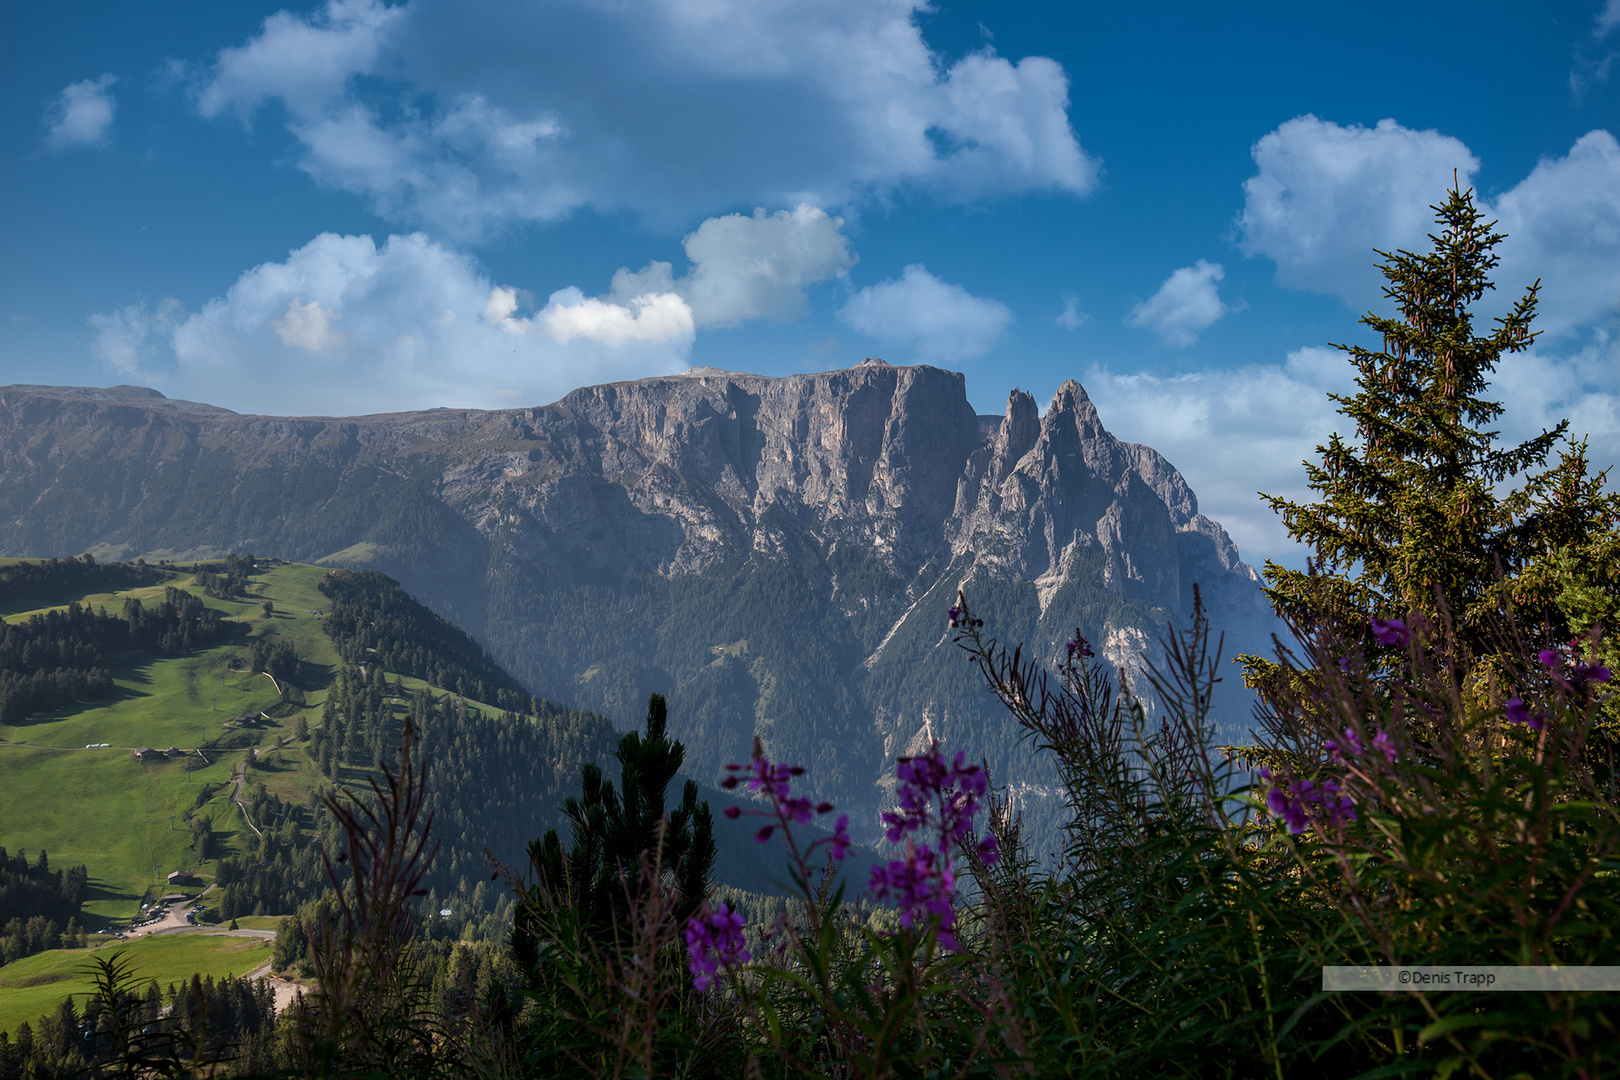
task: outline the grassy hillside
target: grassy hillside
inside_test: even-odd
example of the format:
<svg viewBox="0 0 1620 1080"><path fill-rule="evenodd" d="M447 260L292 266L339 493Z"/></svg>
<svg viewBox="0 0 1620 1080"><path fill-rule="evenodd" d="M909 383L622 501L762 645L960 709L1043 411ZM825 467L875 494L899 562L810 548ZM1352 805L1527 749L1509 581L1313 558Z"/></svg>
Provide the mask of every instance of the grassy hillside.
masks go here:
<svg viewBox="0 0 1620 1080"><path fill-rule="evenodd" d="M189 980L193 973L218 979L245 975L269 961L271 940L267 937L195 933L156 936L104 945L95 950L67 949L37 953L0 968L0 1032L14 1032L20 1023L36 1021L41 1014L52 1013L63 1000L71 996L78 1005L93 992L94 984L90 974L92 953L122 954L144 978L164 986Z"/></svg>
<svg viewBox="0 0 1620 1080"><path fill-rule="evenodd" d="M309 808L314 791L331 781L360 782L369 770L348 764L323 775L297 731L318 732L343 661L321 622L333 603L319 588L329 569L284 563L253 574L239 593L228 598L209 597L192 580L192 566L171 566L158 582L125 588L63 588L50 595L0 597L8 623L76 602L117 612L126 599L160 600L165 587L180 587L251 631L248 640L168 658L128 651L107 656L118 692L110 702L84 702L0 728L0 821L5 823L0 842L14 850L48 851L56 864L85 863L92 875L84 922L92 928L133 917L143 897L167 891L167 873L182 868L212 874L223 857L252 858L265 821L250 824L233 800L236 774L246 768L246 783L290 807ZM256 642L272 638L291 644L299 660L295 676L280 680L251 670L247 661ZM187 817L208 822L214 836L209 859L197 858ZM419 679L387 673L391 688L408 695L446 692ZM167 758L136 761L131 752L141 747L182 751ZM461 697L469 709L494 718L498 709ZM244 714L265 718L251 726L228 726ZM100 579L119 578L119 567L98 567Z"/></svg>
<svg viewBox="0 0 1620 1080"><path fill-rule="evenodd" d="M78 704L0 728L0 843L14 851L49 852L53 865L86 864L90 877L83 922L90 929L131 920L143 899L169 892L168 873L195 869L205 882L226 871L204 902L223 916L290 913L300 896L325 884L312 855L326 816L314 809L316 792L333 784L363 784L378 758L390 756L400 721L414 713L434 759L436 832L446 843L430 883L440 897L487 879L486 845L510 865L522 865L524 844L556 822L561 799L577 793L580 764L597 759L617 778L611 758L617 735L603 718L529 699L470 639L411 600L387 578L304 565L268 565L228 598L208 596L187 565L139 569L146 579L126 589L98 587L125 574L117 565L66 567L82 584L6 606L8 623L77 601L117 612L129 596L156 603L166 587L179 587L250 630L245 640L166 658L128 651L106 656L118 692L112 700ZM787 875L749 839L753 829L718 814L727 797L705 789L716 813L719 882L761 890ZM278 680L251 670L248 659L270 637L291 644L298 658L295 674ZM525 719L395 668L486 688L510 707L535 715ZM143 747L182 751L168 758L135 761L131 751ZM193 837L205 823L212 836L207 858L197 857ZM226 912L224 877L238 881L237 899ZM234 800L239 772L253 821ZM243 715L268 717L251 726L227 726Z"/></svg>
<svg viewBox="0 0 1620 1080"><path fill-rule="evenodd" d="M169 871L197 867L183 815L197 807L219 830L220 849L228 850L244 826L239 811L229 801L231 775L247 760L288 737L296 714L318 714L338 658L314 614L324 601L315 586L326 571L314 567L279 566L257 575L240 599L205 598L185 567L176 568L167 581L128 589L29 598L41 602L7 614L8 623L74 601L117 610L126 598L160 599L165 585L182 587L228 618L248 624L255 638L272 632L292 642L303 664L298 679L306 703L301 709L286 705L271 678L246 670L244 645L217 646L172 659L127 652L109 657L119 696L108 703L83 704L0 728L0 818L9 847L48 851L55 863L86 863L91 875L86 925L131 918L147 891L163 892ZM223 725L238 716L263 712L280 714L260 729L227 730ZM130 752L141 747L182 749L185 755L151 761L134 760ZM290 777L289 787L307 792L311 785ZM107 749L85 749L95 743L110 743Z"/></svg>

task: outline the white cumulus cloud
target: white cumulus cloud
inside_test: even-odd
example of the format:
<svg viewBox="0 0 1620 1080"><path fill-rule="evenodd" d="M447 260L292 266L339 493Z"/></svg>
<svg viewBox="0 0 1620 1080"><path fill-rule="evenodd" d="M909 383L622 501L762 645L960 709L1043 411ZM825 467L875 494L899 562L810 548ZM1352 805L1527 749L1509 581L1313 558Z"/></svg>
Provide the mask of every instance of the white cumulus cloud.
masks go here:
<svg viewBox="0 0 1620 1080"><path fill-rule="evenodd" d="M249 41L218 53L194 95L200 113L251 119L265 103L278 99L301 149L300 167L324 184L361 195L384 217L467 239L517 223L560 219L586 206L674 222L721 204L840 206L907 186L957 201L1025 191L1090 192L1099 164L1083 150L1068 118L1068 78L1057 62L1036 56L1013 61L983 50L948 64L926 44L917 20L924 0L651 1L640 5L565 3L515 7L492 0L424 0L398 7L371 0L330 0L313 15L276 13Z"/></svg>
<svg viewBox="0 0 1620 1080"><path fill-rule="evenodd" d="M1218 285L1225 275L1222 265L1199 260L1195 265L1174 270L1154 296L1135 306L1126 320L1127 324L1152 331L1166 343L1183 349L1196 341L1199 333L1220 319L1230 308L1219 298Z"/></svg>
<svg viewBox="0 0 1620 1080"><path fill-rule="evenodd" d="M1598 130L1581 137L1565 157L1541 160L1528 177L1493 201L1490 208L1508 239L1501 245L1502 263L1494 275L1501 292L1516 297L1532 280L1542 279L1540 314L1537 326L1555 334L1599 322L1620 310L1620 143L1607 131Z"/></svg>
<svg viewBox="0 0 1620 1080"><path fill-rule="evenodd" d="M1594 36L1601 39L1607 35L1620 25L1620 0L1607 0L1597 17L1594 29Z"/></svg>
<svg viewBox="0 0 1620 1080"><path fill-rule="evenodd" d="M707 219L683 241L691 267L688 274L676 280L669 263L653 262L637 273L622 268L613 279L613 297L624 301L646 293L673 292L685 299L698 326L731 326L747 320L766 318L783 321L802 315L806 305L805 286L843 275L857 261L842 230L843 220L805 203L792 210L769 214L758 208L752 216L734 214Z"/></svg>
<svg viewBox="0 0 1620 1080"><path fill-rule="evenodd" d="M217 55L210 80L197 92L196 104L202 115L211 117L232 109L246 122L256 108L271 98L281 98L295 114L319 114L329 103L342 97L351 78L374 71L384 47L398 30L406 8L390 7L372 0L330 0L322 10L306 18L281 10L265 18L258 35L242 46L225 48Z"/></svg>
<svg viewBox="0 0 1620 1080"><path fill-rule="evenodd" d="M645 294L623 303L587 298L576 288L561 289L528 314L518 289L491 283L468 257L419 234L390 236L380 247L369 237L327 233L291 252L284 262L266 262L244 273L228 291L189 315L170 300L155 309L134 305L92 317L96 355L123 376L148 382L167 392L248 412L351 414L451 405L485 407L545 403L578 385L678 371L686 366L695 328L689 307L675 294Z"/></svg>
<svg viewBox="0 0 1620 1080"><path fill-rule="evenodd" d="M99 77L70 84L50 103L45 115L46 132L45 143L50 150L61 150L73 147L105 145L116 111L116 101L110 89L118 80L113 74L104 74Z"/></svg>
<svg viewBox="0 0 1620 1080"><path fill-rule="evenodd" d="M1091 316L1087 313L1080 310L1078 297L1073 294L1065 294L1063 298L1064 306L1054 320L1055 325L1068 330L1075 330L1091 321Z"/></svg>
<svg viewBox="0 0 1620 1080"><path fill-rule="evenodd" d="M289 301L285 314L270 323L283 344L313 353L332 352L346 344L346 338L335 326L341 315L325 310L317 300L305 303L297 296Z"/></svg>
<svg viewBox="0 0 1620 1080"><path fill-rule="evenodd" d="M1275 261L1278 281L1285 286L1337 295L1357 309L1380 309L1383 281L1374 249L1426 251L1435 225L1432 206L1442 201L1454 177L1467 186L1480 163L1462 142L1434 131L1411 131L1388 119L1371 128L1338 125L1307 116L1287 122L1254 145L1257 174L1244 183L1245 204L1239 221L1243 250ZM1508 237L1497 250L1502 262L1493 275L1498 287L1483 306L1488 314L1500 313L1536 278L1543 282L1539 327L1556 335L1610 325L1620 306L1620 145L1609 131L1595 130L1581 137L1565 156L1543 159L1527 177L1494 197L1477 196L1481 208Z"/></svg>
<svg viewBox="0 0 1620 1080"><path fill-rule="evenodd" d="M960 362L988 353L1014 321L1011 310L996 300L974 296L959 285L941 281L919 264L908 265L900 278L861 289L842 306L837 316L844 324L885 344L911 348L921 362Z"/></svg>
<svg viewBox="0 0 1620 1080"><path fill-rule="evenodd" d="M694 320L691 310L680 297L671 293L645 294L633 297L622 304L586 297L576 288L571 287L553 294L545 308L530 321L561 344L581 340L617 346L632 342L690 342L694 332Z"/></svg>
<svg viewBox="0 0 1620 1080"><path fill-rule="evenodd" d="M1279 283L1289 287L1338 295L1354 308L1366 309L1381 295L1374 250L1421 249L1434 221L1430 206L1441 201L1455 174L1465 186L1480 166L1463 142L1435 131L1413 131L1385 118L1372 129L1358 125L1342 126L1307 114L1287 122L1261 139L1251 150L1258 172L1244 183L1245 203L1239 221L1243 251L1275 261Z"/></svg>

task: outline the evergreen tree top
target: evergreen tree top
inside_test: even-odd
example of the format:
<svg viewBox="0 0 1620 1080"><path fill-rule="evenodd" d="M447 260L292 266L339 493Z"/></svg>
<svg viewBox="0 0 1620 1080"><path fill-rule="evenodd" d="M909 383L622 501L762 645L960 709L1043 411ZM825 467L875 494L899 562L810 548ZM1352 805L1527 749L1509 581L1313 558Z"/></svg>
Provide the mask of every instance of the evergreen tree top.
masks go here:
<svg viewBox="0 0 1620 1080"><path fill-rule="evenodd" d="M1542 464L1567 428L1567 422L1514 447L1499 447L1492 425L1504 409L1484 396L1491 375L1505 356L1524 352L1531 344L1540 282L1533 283L1487 334L1477 333L1473 308L1493 286L1490 275L1500 261L1495 249L1504 238L1476 207L1473 192L1454 185L1435 210L1437 226L1428 252L1381 252L1386 295L1397 315L1366 314L1361 321L1381 337L1380 350L1338 343L1357 370L1355 395L1330 395L1355 425L1354 443L1337 433L1318 449L1320 463L1305 462L1309 487L1321 497L1311 504L1263 494L1294 538L1310 545L1324 572L1318 579L1268 563L1268 595L1281 612L1299 617L1324 607L1380 614L1435 610L1437 590L1466 620L1501 576L1512 574L1529 554L1522 529L1515 529L1512 501L1499 498L1495 487L1510 476Z"/></svg>

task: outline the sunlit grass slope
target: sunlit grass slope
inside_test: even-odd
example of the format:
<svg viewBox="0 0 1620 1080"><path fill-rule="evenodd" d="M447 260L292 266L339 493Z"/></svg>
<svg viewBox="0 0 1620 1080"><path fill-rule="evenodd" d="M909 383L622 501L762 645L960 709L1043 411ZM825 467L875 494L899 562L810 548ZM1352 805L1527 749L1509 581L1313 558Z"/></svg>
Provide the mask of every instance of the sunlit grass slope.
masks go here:
<svg viewBox="0 0 1620 1080"><path fill-rule="evenodd" d="M328 603L316 588L326 569L288 564L255 575L243 600L204 599L210 607L251 627L254 637L273 632L293 643L303 664L299 679L305 702L301 708L286 704L270 677L245 670L246 643L204 649L187 656L159 659L133 654L111 656L119 697L109 703L76 707L0 729L0 841L12 850L47 851L56 865L87 864L92 885L85 910L89 926L133 916L144 893L164 891L169 871L197 867L182 814L199 805L215 827L219 852L227 853L244 822L230 799L233 773L258 749L266 769L255 769L252 779L286 796L301 796L315 785L316 775L299 750L271 751L287 737L298 712L315 723L339 659L316 616ZM79 600L117 610L127 597L161 600L163 584L117 593L46 597L48 602L8 615L12 619ZM226 732L223 723L243 714L273 713L276 718L260 728ZM134 760L131 750L181 748L185 755L153 761ZM169 584L203 596L184 573ZM109 743L108 749L85 749L94 743Z"/></svg>
<svg viewBox="0 0 1620 1080"><path fill-rule="evenodd" d="M188 981L193 973L218 979L244 975L264 964L270 957L270 938L233 936L215 933L188 933L155 936L124 942L112 942L94 950L74 949L52 950L28 956L0 968L0 1032L13 1033L22 1022L36 1022L41 1014L54 1012L69 995L80 1008L93 990L91 955L121 953L132 965L143 981L156 981L161 987Z"/></svg>
<svg viewBox="0 0 1620 1080"><path fill-rule="evenodd" d="M91 884L83 919L90 929L135 917L143 896L163 894L171 870L198 869L206 878L221 857L246 851L253 835L232 798L236 771L251 761L249 780L288 802L301 803L325 781L292 733L301 714L311 729L319 726L322 708L341 661L318 616L332 605L318 587L328 568L280 564L253 575L242 599L206 598L185 567L168 584L198 595L212 609L251 628L251 639L169 659L134 653L109 657L120 696L106 703L83 704L0 728L0 844L32 853L45 849L54 865L86 864ZM245 659L253 639L272 633L292 643L301 662L297 685L303 704L287 701L269 676L249 673ZM10 622L75 601L119 610L127 597L160 602L164 583L118 592L32 596L1 610ZM213 825L215 857L199 866L184 815L193 809ZM135 761L131 751L143 747L184 751L169 759ZM223 725L237 716L263 713L272 718L258 726L228 730ZM363 781L364 770L341 769L345 782ZM414 691L430 684L404 677L402 684ZM500 711L484 703L464 699L491 715Z"/></svg>

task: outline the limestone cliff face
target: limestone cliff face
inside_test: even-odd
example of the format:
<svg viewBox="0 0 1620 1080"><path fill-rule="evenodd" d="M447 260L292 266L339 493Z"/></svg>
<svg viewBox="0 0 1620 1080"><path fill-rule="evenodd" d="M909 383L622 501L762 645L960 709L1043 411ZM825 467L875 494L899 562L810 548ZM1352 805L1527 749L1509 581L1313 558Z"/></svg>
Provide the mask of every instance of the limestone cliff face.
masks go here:
<svg viewBox="0 0 1620 1080"><path fill-rule="evenodd" d="M636 544L598 548L588 556L627 571L696 572L738 548L767 550L773 542L766 512L774 509L825 538L871 546L891 569L909 573L934 553L953 508L960 468L980 441L961 375L924 367L904 368L869 362L850 370L776 378L698 370L686 375L579 389L555 405L514 417L514 434L529 446L500 479L479 475L455 491L469 503L499 503L501 495L546 527L533 536L535 556L566 551L605 522L629 528L625 513L669 522L675 530L636 531Z"/></svg>
<svg viewBox="0 0 1620 1080"><path fill-rule="evenodd" d="M1251 570L1172 465L1152 449L1115 440L1078 382L1065 382L1042 414L1032 396L1015 390L1002 417L975 416L960 373L868 361L848 370L776 378L699 369L677 376L583 388L546 407L494 411L446 410L346 418L249 417L135 388L0 387L0 550L12 555L183 556L238 550L383 570L486 642L499 659L541 693L634 722L648 690L668 691L699 769L735 757L757 729L839 780L838 791L866 791L884 756L927 735L981 741L991 755L1013 755L1017 736L985 711L982 690L960 682L942 617L961 585L1002 612L1002 633L1055 651L1078 625L1119 663L1140 663L1159 627L1188 611L1195 581L1222 629L1253 649L1275 628Z"/></svg>

